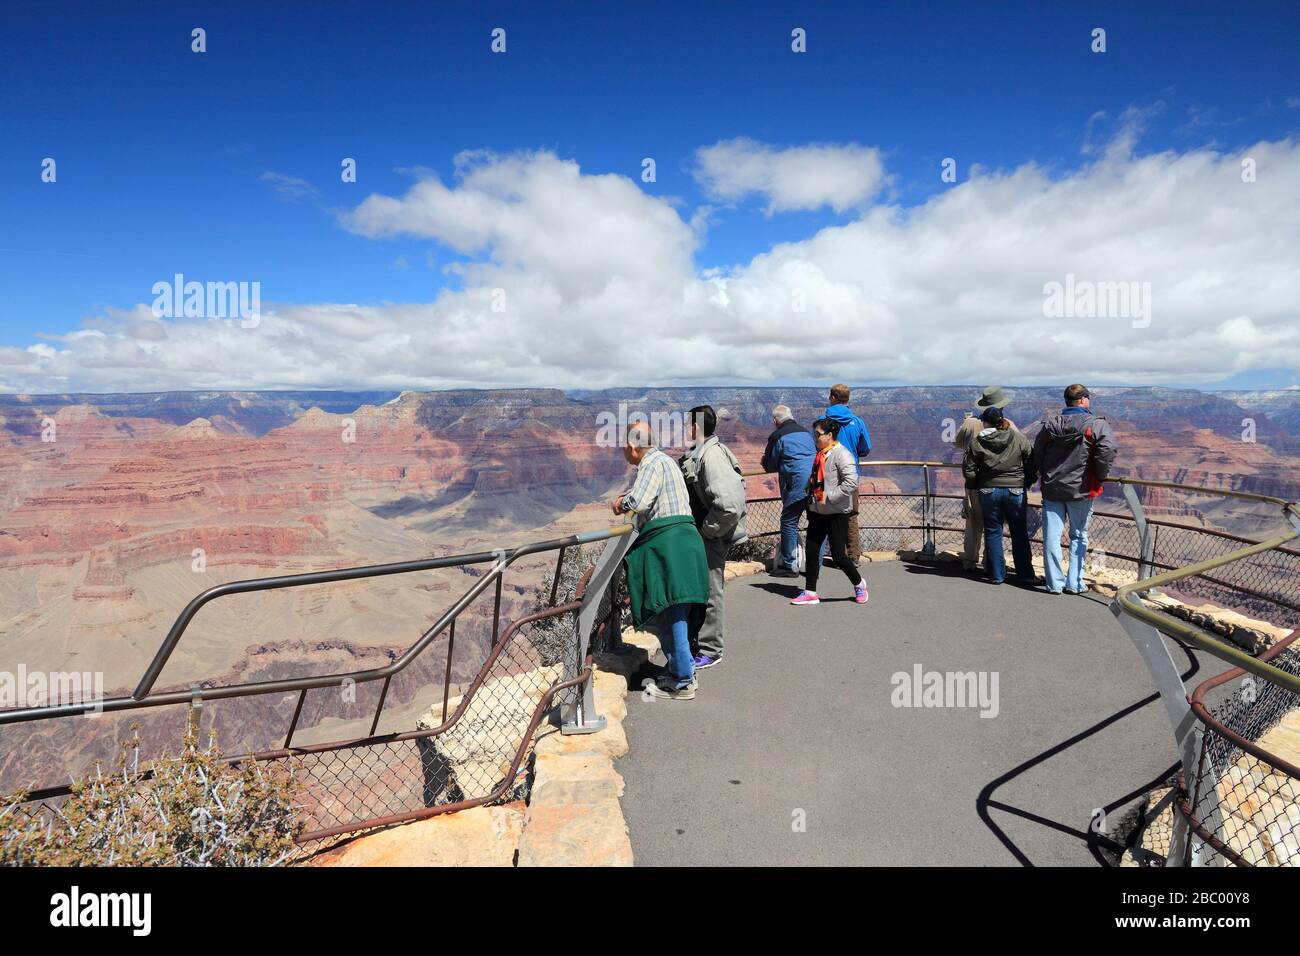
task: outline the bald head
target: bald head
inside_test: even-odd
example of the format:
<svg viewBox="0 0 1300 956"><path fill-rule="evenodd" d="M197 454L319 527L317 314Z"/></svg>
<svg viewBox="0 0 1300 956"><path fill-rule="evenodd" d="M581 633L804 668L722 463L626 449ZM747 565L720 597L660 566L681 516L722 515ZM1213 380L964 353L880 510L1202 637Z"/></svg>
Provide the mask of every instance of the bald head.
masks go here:
<svg viewBox="0 0 1300 956"><path fill-rule="evenodd" d="M655 445L655 440L653 430L648 422L635 422L628 428L627 439L624 449L625 460L632 465L637 465Z"/></svg>
<svg viewBox="0 0 1300 956"><path fill-rule="evenodd" d="M653 431L648 422L635 422L628 428L627 441L630 446L640 449L646 449L654 447L655 443Z"/></svg>

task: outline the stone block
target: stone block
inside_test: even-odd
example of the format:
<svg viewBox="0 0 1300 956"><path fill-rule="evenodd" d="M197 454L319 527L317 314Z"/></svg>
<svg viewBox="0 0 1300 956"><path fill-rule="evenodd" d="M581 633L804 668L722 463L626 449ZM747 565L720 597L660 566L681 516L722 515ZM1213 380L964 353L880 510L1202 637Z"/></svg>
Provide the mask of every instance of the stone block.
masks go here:
<svg viewBox="0 0 1300 956"><path fill-rule="evenodd" d="M739 577L751 576L756 574L763 573L766 569L764 563L757 561L727 561L724 570L724 580L729 581Z"/></svg>
<svg viewBox="0 0 1300 956"><path fill-rule="evenodd" d="M518 866L568 866L581 867L604 866L631 866L633 862L631 846L621 808L616 799L606 799L590 804L531 805L527 812L524 830L518 849Z"/></svg>
<svg viewBox="0 0 1300 956"><path fill-rule="evenodd" d="M409 867L424 866L448 867L459 866L512 866L523 828L525 813L518 805L478 807L404 824L361 836L340 847L313 858L306 865L356 867L365 866Z"/></svg>
<svg viewBox="0 0 1300 956"><path fill-rule="evenodd" d="M539 733L535 746L535 752L539 757L547 755L568 755L588 753L613 759L625 755L628 751L628 743L622 722L612 720L604 730L591 734L562 735L557 728L549 728Z"/></svg>

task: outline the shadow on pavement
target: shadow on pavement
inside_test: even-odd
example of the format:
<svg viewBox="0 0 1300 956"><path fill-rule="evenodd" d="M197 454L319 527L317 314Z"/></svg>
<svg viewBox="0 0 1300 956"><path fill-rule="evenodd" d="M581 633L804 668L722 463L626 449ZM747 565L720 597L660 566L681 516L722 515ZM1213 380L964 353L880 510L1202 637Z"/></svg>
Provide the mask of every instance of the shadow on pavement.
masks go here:
<svg viewBox="0 0 1300 956"><path fill-rule="evenodd" d="M1126 848L1103 834L1070 826L993 799L993 794L1003 785L1144 707L1159 700L1158 693L1141 699L1019 765L985 785L976 800L976 809L981 820L1020 864L1028 868L1035 865L992 819L989 810L996 809L1082 840L1100 866L1111 865L1102 853L1103 848L1119 854ZM1155 779L1101 808L1107 815L1164 782L1181 764L1175 763ZM1188 659L1189 667L1181 676L1184 682L1200 671L1200 661L1188 647L1176 641Z"/></svg>

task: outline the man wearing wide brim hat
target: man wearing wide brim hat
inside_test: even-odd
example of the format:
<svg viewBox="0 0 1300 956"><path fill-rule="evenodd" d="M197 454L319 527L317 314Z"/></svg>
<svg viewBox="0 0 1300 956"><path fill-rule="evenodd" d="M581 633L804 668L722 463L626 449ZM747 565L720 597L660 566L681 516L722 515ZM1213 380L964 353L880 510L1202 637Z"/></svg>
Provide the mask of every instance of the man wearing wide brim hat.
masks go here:
<svg viewBox="0 0 1300 956"><path fill-rule="evenodd" d="M983 568L981 560L984 537L983 516L979 500L978 490L968 484L965 490L965 498L962 511L965 519L962 565L965 571L975 573L981 572ZM974 413L968 412L964 420L955 433L952 444L964 453L968 445L984 426L980 416L989 408L1003 409L1011 402L1001 386L989 386L984 388L976 402ZM1008 423L1014 428L1015 424L1008 419Z"/></svg>

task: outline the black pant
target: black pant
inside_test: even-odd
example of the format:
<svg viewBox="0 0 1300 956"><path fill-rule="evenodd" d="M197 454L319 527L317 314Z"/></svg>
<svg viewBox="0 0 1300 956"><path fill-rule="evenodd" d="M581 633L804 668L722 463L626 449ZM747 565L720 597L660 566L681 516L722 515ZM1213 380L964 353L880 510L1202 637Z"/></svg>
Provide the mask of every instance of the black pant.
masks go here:
<svg viewBox="0 0 1300 956"><path fill-rule="evenodd" d="M815 593L821 561L820 556L823 542L829 537L832 561L848 577L855 588L862 580L855 564L847 555L847 540L850 520L856 520L855 516L844 514L823 515L809 510L805 552L806 570L805 589Z"/></svg>

